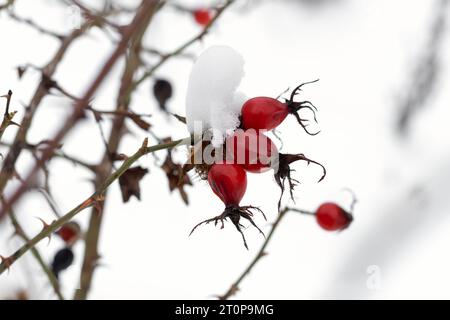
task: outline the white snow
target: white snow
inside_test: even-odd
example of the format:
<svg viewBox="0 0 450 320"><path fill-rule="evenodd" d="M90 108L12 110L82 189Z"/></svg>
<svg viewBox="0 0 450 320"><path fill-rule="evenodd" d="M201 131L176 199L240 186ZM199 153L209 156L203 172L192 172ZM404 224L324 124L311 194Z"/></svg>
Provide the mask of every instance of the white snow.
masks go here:
<svg viewBox="0 0 450 320"><path fill-rule="evenodd" d="M244 75L244 59L240 54L230 47L226 46L212 46L203 52L196 61L192 69L189 80L186 102L186 117L188 130L192 135L194 132L194 122L197 128L201 125L203 132L212 129L213 135L212 142L214 146L218 146L223 143L223 139L227 132L234 131L239 124L239 118L241 107L246 98L244 94L236 90L239 86ZM196 135L202 132L195 132Z"/></svg>

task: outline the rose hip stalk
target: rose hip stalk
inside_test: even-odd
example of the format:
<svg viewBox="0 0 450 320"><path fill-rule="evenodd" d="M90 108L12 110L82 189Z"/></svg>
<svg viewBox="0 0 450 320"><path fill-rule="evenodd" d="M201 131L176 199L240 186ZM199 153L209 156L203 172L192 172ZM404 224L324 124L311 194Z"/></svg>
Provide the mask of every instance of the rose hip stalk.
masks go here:
<svg viewBox="0 0 450 320"><path fill-rule="evenodd" d="M190 234L192 234L196 228L202 224L207 224L213 221L216 226L220 220L222 229L224 226L224 220L229 218L236 228L241 234L244 242L244 246L248 249L245 237L241 228L244 226L239 222L241 217L247 220L264 235L262 231L257 226L252 219L253 215L250 209L254 209L262 213L262 214L266 220L266 218L263 212L258 208L250 206L241 206L239 205L245 193L247 185L247 180L246 173L241 166L234 164L213 164L209 170L208 175L208 183L213 191L222 201L226 207L223 213L216 217L198 223L192 230Z"/></svg>
<svg viewBox="0 0 450 320"><path fill-rule="evenodd" d="M318 110L310 101L295 102L294 98L301 89L303 85L319 81L317 80L301 84L296 88L292 92L289 100L285 99L284 103L276 99L268 97L255 97L245 102L242 108L242 127L245 129L252 129L261 130L259 129L271 130L275 128L283 122L286 117L290 114L294 115L298 122L308 135L317 135L319 132L312 133L307 130L307 124L303 124L309 120L300 118L299 111L302 109L309 109L313 114L314 121L317 123L315 112Z"/></svg>

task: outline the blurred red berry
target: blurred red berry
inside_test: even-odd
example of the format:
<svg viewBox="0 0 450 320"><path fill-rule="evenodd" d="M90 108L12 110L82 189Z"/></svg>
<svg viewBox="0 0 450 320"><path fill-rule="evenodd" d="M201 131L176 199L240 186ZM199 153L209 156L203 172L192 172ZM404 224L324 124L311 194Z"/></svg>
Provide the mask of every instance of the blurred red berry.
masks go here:
<svg viewBox="0 0 450 320"><path fill-rule="evenodd" d="M77 223L72 221L65 224L56 232L61 238L62 240L68 244L72 244L79 238L80 234L80 227Z"/></svg>
<svg viewBox="0 0 450 320"><path fill-rule="evenodd" d="M204 26L208 25L212 18L212 15L210 11L206 9L198 9L193 12L193 13L195 20L198 24Z"/></svg>
<svg viewBox="0 0 450 320"><path fill-rule="evenodd" d="M316 214L316 219L319 225L324 229L330 231L342 230L348 227L350 223L351 223L353 219L351 214L347 212L335 203L324 203L317 209Z"/></svg>

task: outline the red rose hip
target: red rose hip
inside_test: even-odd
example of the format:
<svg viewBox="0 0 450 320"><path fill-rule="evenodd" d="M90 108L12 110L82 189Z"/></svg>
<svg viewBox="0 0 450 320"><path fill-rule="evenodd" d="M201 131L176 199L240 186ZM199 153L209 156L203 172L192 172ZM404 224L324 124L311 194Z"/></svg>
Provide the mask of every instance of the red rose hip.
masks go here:
<svg viewBox="0 0 450 320"><path fill-rule="evenodd" d="M289 110L286 104L279 101L273 98L267 97L255 97L245 102L242 108L242 124L245 129L252 129L261 130L259 129L272 130L282 123L289 113Z"/></svg>
<svg viewBox="0 0 450 320"><path fill-rule="evenodd" d="M242 117L242 127L245 129L252 129L259 130L263 129L268 130L272 130L282 123L286 117L290 114L294 115L298 122L307 133L311 135L315 135L320 132L312 133L306 129L307 125L303 123L308 120L300 118L299 111L302 109L307 109L311 111L316 122L315 112L317 111L316 107L309 101L295 102L294 98L303 85L317 81L316 79L315 81L304 83L295 88L292 92L289 100L285 99L285 103L276 99L268 97L257 97L247 100L242 107L241 111Z"/></svg>
<svg viewBox="0 0 450 320"><path fill-rule="evenodd" d="M238 130L226 139L226 147L227 161L232 161L232 163L241 165L245 170L254 173L261 173L270 170L272 166L272 162L276 160L278 152L277 148L270 138L263 134L251 129L246 131Z"/></svg>
<svg viewBox="0 0 450 320"><path fill-rule="evenodd" d="M78 223L72 221L67 223L66 223L56 232L66 244L73 244L79 238L80 234L80 227Z"/></svg>
<svg viewBox="0 0 450 320"><path fill-rule="evenodd" d="M245 170L241 166L234 164L214 164L210 169L208 173L208 182L215 194L223 201L226 206L234 205L238 206L245 193L247 185L247 179Z"/></svg>
<svg viewBox="0 0 450 320"><path fill-rule="evenodd" d="M342 230L348 227L350 223L351 223L353 219L351 214L347 212L339 206L337 204L328 202L321 205L317 210L315 214L318 224L324 229L330 231Z"/></svg>
<svg viewBox="0 0 450 320"><path fill-rule="evenodd" d="M212 18L212 15L210 11L206 9L198 9L193 12L194 20L200 25L204 26L208 25Z"/></svg>

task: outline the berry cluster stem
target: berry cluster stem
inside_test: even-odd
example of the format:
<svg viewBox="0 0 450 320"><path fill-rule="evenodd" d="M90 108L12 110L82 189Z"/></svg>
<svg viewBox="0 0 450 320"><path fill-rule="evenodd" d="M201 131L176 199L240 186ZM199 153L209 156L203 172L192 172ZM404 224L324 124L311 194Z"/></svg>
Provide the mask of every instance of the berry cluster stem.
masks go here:
<svg viewBox="0 0 450 320"><path fill-rule="evenodd" d="M268 254L265 251L265 250L271 239L276 229L286 214L291 209L285 208L280 211L278 216L272 225L271 229L266 238L263 244L256 255L253 259L248 266L234 283L230 287L225 294L219 297L220 300L226 300L235 294L239 289L240 284L251 271L261 258Z"/></svg>

